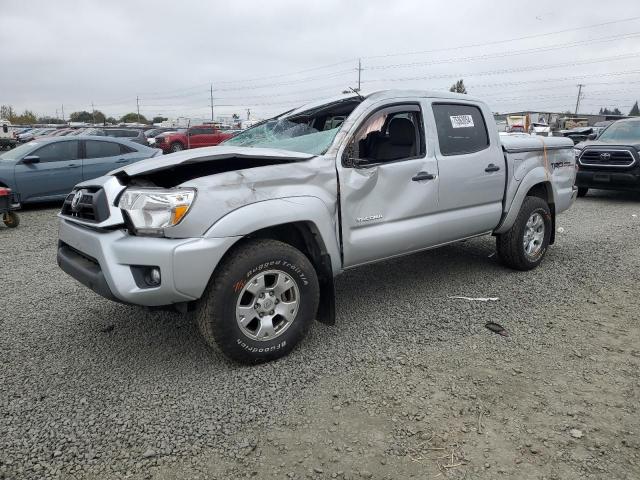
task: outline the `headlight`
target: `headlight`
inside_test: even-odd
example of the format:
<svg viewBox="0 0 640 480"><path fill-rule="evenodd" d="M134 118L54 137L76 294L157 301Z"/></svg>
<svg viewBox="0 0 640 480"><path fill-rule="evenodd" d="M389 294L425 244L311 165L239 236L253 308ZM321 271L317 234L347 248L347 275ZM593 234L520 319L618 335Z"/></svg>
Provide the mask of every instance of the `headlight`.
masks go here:
<svg viewBox="0 0 640 480"><path fill-rule="evenodd" d="M581 152L581 150L579 149L575 149L575 148L573 149L575 158L577 160Z"/></svg>
<svg viewBox="0 0 640 480"><path fill-rule="evenodd" d="M128 188L121 195L118 206L127 213L137 233L151 235L162 235L164 228L175 226L186 216L195 198L196 193L194 189L133 188Z"/></svg>

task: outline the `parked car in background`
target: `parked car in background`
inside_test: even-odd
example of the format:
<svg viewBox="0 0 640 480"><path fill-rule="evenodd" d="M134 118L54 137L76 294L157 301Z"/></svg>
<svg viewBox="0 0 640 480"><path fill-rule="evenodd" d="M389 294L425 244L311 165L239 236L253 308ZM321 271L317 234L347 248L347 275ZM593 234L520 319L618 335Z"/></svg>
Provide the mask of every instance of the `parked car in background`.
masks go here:
<svg viewBox="0 0 640 480"><path fill-rule="evenodd" d="M31 141L0 155L0 186L11 188L18 204L64 199L74 185L79 182L101 176L114 169L140 160L160 155L161 151L122 139L102 137L69 136L49 138Z"/></svg>
<svg viewBox="0 0 640 480"><path fill-rule="evenodd" d="M24 143L30 141L39 136L43 136L53 132L56 128L33 128L35 129L30 129L17 135L18 141L20 143Z"/></svg>
<svg viewBox="0 0 640 480"><path fill-rule="evenodd" d="M17 140L16 135L11 124L8 120L4 119L0 119L0 149L9 148L13 148L17 144Z"/></svg>
<svg viewBox="0 0 640 480"><path fill-rule="evenodd" d="M71 128L62 128L60 129L54 129L54 131L50 132L46 135L44 136L49 137L56 137L65 136L73 132L75 130Z"/></svg>
<svg viewBox="0 0 640 480"><path fill-rule="evenodd" d="M190 127L185 131L178 131L157 136L155 146L163 150L164 153L178 152L183 150L217 145L235 135L210 125L200 125Z"/></svg>
<svg viewBox="0 0 640 480"><path fill-rule="evenodd" d="M159 128L155 128L145 131L144 133L147 139L148 145L155 145L157 136L165 133L174 132L182 130L187 130L185 129L174 128L166 127L161 127Z"/></svg>
<svg viewBox="0 0 640 480"><path fill-rule="evenodd" d="M607 127L596 139L578 143L574 150L578 165L578 171L576 182L578 189L578 196L582 197L586 195L589 188L613 190L627 190L640 192L640 118L619 119Z"/></svg>
<svg viewBox="0 0 640 480"><path fill-rule="evenodd" d="M124 128L105 128L103 131L105 135L109 137L122 138L141 144L147 146L148 144L146 137L142 129Z"/></svg>
<svg viewBox="0 0 640 480"><path fill-rule="evenodd" d="M594 133L594 128L589 126L585 127L578 127L572 128L568 130L562 130L561 132L562 136L569 138L576 144L577 144L588 139L589 136Z"/></svg>

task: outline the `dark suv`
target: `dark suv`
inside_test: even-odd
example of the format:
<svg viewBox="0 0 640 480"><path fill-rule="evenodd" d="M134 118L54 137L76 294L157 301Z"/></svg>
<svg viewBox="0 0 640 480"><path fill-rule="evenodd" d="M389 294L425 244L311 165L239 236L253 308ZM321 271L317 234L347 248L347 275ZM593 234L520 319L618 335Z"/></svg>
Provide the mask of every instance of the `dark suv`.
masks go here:
<svg viewBox="0 0 640 480"><path fill-rule="evenodd" d="M585 196L589 188L640 191L640 118L621 119L609 125L595 140L583 141L575 146L575 151L578 167L576 182L578 189L578 196Z"/></svg>
<svg viewBox="0 0 640 480"><path fill-rule="evenodd" d="M110 128L108 129L104 129L104 134L107 136L119 138L124 138L134 142L139 143L146 146L148 145L147 139L142 129L122 128Z"/></svg>

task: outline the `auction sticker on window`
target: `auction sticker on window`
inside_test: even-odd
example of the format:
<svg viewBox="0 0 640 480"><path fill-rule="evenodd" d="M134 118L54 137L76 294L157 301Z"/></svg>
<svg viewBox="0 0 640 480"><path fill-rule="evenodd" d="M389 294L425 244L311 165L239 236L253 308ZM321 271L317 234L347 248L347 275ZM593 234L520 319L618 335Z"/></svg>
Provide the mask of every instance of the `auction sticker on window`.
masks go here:
<svg viewBox="0 0 640 480"><path fill-rule="evenodd" d="M451 123L453 128L463 128L474 127L473 119L471 115L457 115L453 116L450 116Z"/></svg>

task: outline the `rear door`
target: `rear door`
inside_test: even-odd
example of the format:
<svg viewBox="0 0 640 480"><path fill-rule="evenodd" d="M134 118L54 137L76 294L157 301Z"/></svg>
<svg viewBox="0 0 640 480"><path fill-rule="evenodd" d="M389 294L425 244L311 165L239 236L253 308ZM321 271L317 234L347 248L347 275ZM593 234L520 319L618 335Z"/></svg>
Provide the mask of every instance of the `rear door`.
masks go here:
<svg viewBox="0 0 640 480"><path fill-rule="evenodd" d="M21 161L15 167L16 182L22 202L33 200L59 197L68 194L76 184L82 181L82 164L79 153L80 141L67 139L46 144L30 153L29 156L39 156L39 162L26 164Z"/></svg>
<svg viewBox="0 0 640 480"><path fill-rule="evenodd" d="M451 241L493 230L500 222L506 177L506 168L504 156L497 137L489 133L488 125L493 126L492 114L479 104L451 101L433 101L431 111L437 134L436 156L438 163L440 179L438 186L438 202L441 210L445 213L439 226L444 240Z"/></svg>
<svg viewBox="0 0 640 480"><path fill-rule="evenodd" d="M88 180L104 175L110 171L130 163L133 157L131 154L134 150L126 146L116 142L107 140L95 139L97 140L84 140L84 153L82 163L82 175L84 180Z"/></svg>

